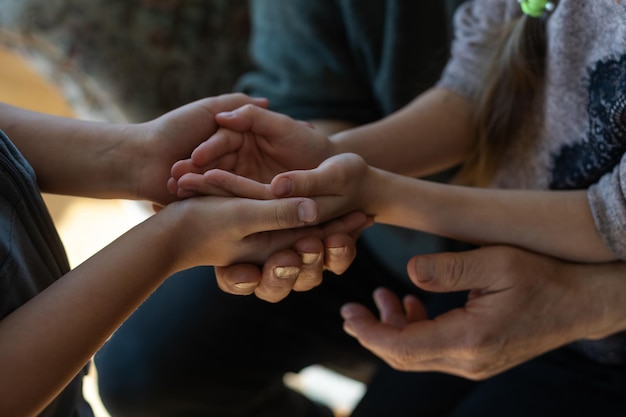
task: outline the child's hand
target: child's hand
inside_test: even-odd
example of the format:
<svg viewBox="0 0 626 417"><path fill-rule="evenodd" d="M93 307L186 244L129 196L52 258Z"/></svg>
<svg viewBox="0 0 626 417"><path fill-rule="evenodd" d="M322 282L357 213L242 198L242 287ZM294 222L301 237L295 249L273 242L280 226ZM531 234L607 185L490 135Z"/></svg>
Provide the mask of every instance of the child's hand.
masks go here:
<svg viewBox="0 0 626 417"><path fill-rule="evenodd" d="M369 167L361 157L355 154L341 154L330 158L312 170L289 171L278 175L268 185L222 170L214 169L201 174L188 173L182 176L178 182L178 196L184 198L199 195L233 196L263 200L290 197L310 197L316 201L320 209L319 221L324 222L356 210L363 211L371 215L375 214L371 208L375 207L376 193L372 180L376 171Z"/></svg>
<svg viewBox="0 0 626 417"><path fill-rule="evenodd" d="M170 192L176 193L177 182L184 174L191 173L201 174L212 169L220 169L266 183L279 173L295 169L310 169L315 167L330 155L332 145L327 137L317 132L307 124L253 105L246 105L234 111L218 114L214 120L224 128L196 148L189 159L177 162L172 168L172 178L169 184Z"/></svg>
<svg viewBox="0 0 626 417"><path fill-rule="evenodd" d="M375 189L377 170L372 168L359 156L355 154L341 154L328 159L314 169L285 172L276 176L268 187L272 195L279 198L302 196L310 197L317 202L320 211L319 220L326 221L355 210L359 210L373 216L375 212L377 193Z"/></svg>

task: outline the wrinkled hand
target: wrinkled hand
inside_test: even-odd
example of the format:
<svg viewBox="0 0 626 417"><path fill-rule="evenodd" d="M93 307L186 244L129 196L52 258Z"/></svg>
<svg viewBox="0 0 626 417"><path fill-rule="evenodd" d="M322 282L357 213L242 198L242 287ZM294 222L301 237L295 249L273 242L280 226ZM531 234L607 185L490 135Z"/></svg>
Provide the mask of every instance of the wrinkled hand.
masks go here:
<svg viewBox="0 0 626 417"><path fill-rule="evenodd" d="M219 287L226 292L237 295L246 295L255 294L258 298L271 302L277 302L283 299L292 291L307 291L321 284L323 270L329 270L337 274L343 273L353 261L356 255L356 247L355 242L362 230L372 224L372 219L365 216L361 213L353 213L323 226L324 233L327 237L323 239L305 238L296 242L292 249L286 249L276 253L267 260L262 267L252 264L239 264L226 267L219 267L215 269Z"/></svg>
<svg viewBox="0 0 626 417"><path fill-rule="evenodd" d="M175 181L187 173L203 173L212 169L220 169L262 182L267 183L277 174L288 170L313 168L330 155L331 144L327 137L316 131L308 124L294 120L284 115L272 112L255 105L246 105L236 110L218 114L215 118L216 122L224 128L196 148L189 159L180 161L172 167L173 187L171 191L175 192Z"/></svg>
<svg viewBox="0 0 626 417"><path fill-rule="evenodd" d="M254 99L241 94L229 94L200 100L186 105L172 111L150 122L128 126L127 132L131 138L138 139L137 154L137 167L134 177L137 198L141 198L161 204L166 204L175 200L174 196L168 192L166 185L170 178L172 165L181 159L188 158L196 147L215 133L219 127L215 121L215 115L221 112L233 110L248 103L253 103L258 106L266 106L268 102L264 99Z"/></svg>
<svg viewBox="0 0 626 417"><path fill-rule="evenodd" d="M379 356L396 369L410 371L439 371L476 380L487 378L553 349L579 339L605 336L616 330L608 323L612 320L606 311L610 292L609 281L624 273L623 265L582 265L565 263L542 256L507 247L489 247L468 252L417 256L409 262L408 270L413 282L422 289L434 292L470 291L466 305L431 319L427 319L424 307L417 298L408 295L402 302L387 290L381 289L375 293L375 300L380 312L380 320L361 305L349 304L342 308L345 331L358 339L361 344ZM604 290L604 298L595 297L606 281L608 289ZM610 272L611 268L622 268L619 272Z"/></svg>

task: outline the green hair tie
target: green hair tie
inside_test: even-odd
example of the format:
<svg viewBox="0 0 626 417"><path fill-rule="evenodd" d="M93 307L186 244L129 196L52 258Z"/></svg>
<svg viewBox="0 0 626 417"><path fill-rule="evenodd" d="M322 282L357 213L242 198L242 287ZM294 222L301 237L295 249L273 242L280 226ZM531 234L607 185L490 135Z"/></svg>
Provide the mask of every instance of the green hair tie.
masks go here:
<svg viewBox="0 0 626 417"><path fill-rule="evenodd" d="M545 12L550 12L554 10L555 4L548 0L518 0L522 9L523 13L529 16L537 18L542 17Z"/></svg>

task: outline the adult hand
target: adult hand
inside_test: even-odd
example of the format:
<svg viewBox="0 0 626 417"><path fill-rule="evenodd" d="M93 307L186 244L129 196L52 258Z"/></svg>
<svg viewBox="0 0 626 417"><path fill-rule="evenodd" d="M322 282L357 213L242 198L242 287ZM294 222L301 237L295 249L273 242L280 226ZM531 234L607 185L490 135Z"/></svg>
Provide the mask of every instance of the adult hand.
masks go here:
<svg viewBox="0 0 626 417"><path fill-rule="evenodd" d="M166 204L175 200L175 196L168 192L166 185L171 175L172 164L182 159L188 158L196 147L215 133L219 127L215 121L215 115L221 112L233 110L251 102L257 106L267 106L266 99L251 98L242 94L227 94L204 99L185 105L149 122L130 126L125 130L136 146L133 150L136 163L132 183L135 187L135 197L152 201L161 204Z"/></svg>
<svg viewBox="0 0 626 417"><path fill-rule="evenodd" d="M172 169L172 176L175 181L188 172L203 173L212 169L220 169L262 182L267 184L278 173L295 169L311 169L331 155L331 144L327 137L314 129L307 123L296 121L284 115L272 112L255 105L246 105L234 111L218 114L215 119L225 129L220 129L216 134L196 148L189 159L176 163Z"/></svg>
<svg viewBox="0 0 626 417"><path fill-rule="evenodd" d="M305 238L296 242L292 249L285 249L274 254L260 267L254 264L241 264L225 267L215 267L218 285L223 291L237 295L245 295L254 294L259 298L269 302L277 302L283 299L292 291L307 291L321 284L323 270L329 270L339 275L347 269L356 256L356 249L355 240L363 229L371 224L372 220L357 213L353 213L343 218L329 224L323 229L328 235L325 239ZM340 228L354 228L351 233L340 232Z"/></svg>
<svg viewBox="0 0 626 417"><path fill-rule="evenodd" d="M507 247L488 247L464 253L448 253L415 257L409 262L408 270L413 282L422 289L434 292L470 291L464 308L455 309L432 319L426 317L424 307L415 297L407 296L402 302L387 290L381 289L375 293L375 300L380 312L380 320L361 305L349 304L342 308L345 331L358 339L361 344L379 356L396 369L410 371L439 371L477 380L489 377L546 352L582 338L600 338L626 328L626 309L622 301L626 295L626 284L623 279L626 268L624 264L583 265L566 263L547 257Z"/></svg>

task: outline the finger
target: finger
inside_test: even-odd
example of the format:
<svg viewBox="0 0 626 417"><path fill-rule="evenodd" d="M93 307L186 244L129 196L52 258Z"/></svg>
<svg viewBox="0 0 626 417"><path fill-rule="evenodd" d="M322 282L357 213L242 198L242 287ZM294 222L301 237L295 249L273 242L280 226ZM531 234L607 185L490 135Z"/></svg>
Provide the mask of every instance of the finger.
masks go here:
<svg viewBox="0 0 626 417"><path fill-rule="evenodd" d="M373 313L364 306L356 303L347 303L341 307L340 313L344 321L343 327L345 332L356 338L361 342L362 334L367 332L369 328L376 327L380 323Z"/></svg>
<svg viewBox="0 0 626 417"><path fill-rule="evenodd" d="M341 154L331 157L324 161L316 168L308 170L299 170L282 173L278 175L271 181L272 191L277 197L294 196L343 195L347 185L351 183L356 178L360 179L363 174L366 167L365 163L362 158L354 154Z"/></svg>
<svg viewBox="0 0 626 417"><path fill-rule="evenodd" d="M404 297L403 300L404 311L409 322L415 322L420 320L424 320L428 319L428 314L425 306L415 295L409 294Z"/></svg>
<svg viewBox="0 0 626 417"><path fill-rule="evenodd" d="M214 112L233 110L247 104L252 104L261 107L267 107L269 103L267 99L262 97L254 97L241 93L229 93L206 99L203 99L210 108L222 109Z"/></svg>
<svg viewBox="0 0 626 417"><path fill-rule="evenodd" d="M174 163L171 169L171 175L173 179L177 181L182 176L187 173L196 173L201 174L205 172L206 170L195 166L190 158L189 159L181 160Z"/></svg>
<svg viewBox="0 0 626 417"><path fill-rule="evenodd" d="M463 252L431 254L418 256L411 258L407 266L408 273L414 283L420 287L429 291L440 292L462 291L476 289L482 289L493 286L498 281L500 265L507 263L503 260L509 256L507 252L503 252L500 248L494 247Z"/></svg>
<svg viewBox="0 0 626 417"><path fill-rule="evenodd" d="M301 259L302 267L292 290L301 292L310 290L316 287L322 283L324 266L324 258L323 254L324 250L323 242L319 238L307 237L296 242L294 247Z"/></svg>
<svg viewBox="0 0 626 417"><path fill-rule="evenodd" d="M232 266L222 267L215 267L215 271L218 287L224 292L236 295L248 295L253 294L255 289L261 280L261 272L256 265L248 264L237 264Z"/></svg>
<svg viewBox="0 0 626 417"><path fill-rule="evenodd" d="M408 323L403 306L399 298L391 291L385 288L379 288L374 291L374 300L380 315L380 321L385 324L391 325L400 329L406 326Z"/></svg>
<svg viewBox="0 0 626 417"><path fill-rule="evenodd" d="M355 239L349 235L344 233L336 233L325 237L324 242L325 249L324 256L325 268L337 275L343 274L350 266L354 260L357 253Z"/></svg>
<svg viewBox="0 0 626 417"><path fill-rule="evenodd" d="M209 196L233 197L233 194L217 186L213 185L205 180L205 175L189 173L182 176L181 179L177 181L177 196L180 198L189 198L195 196L202 196L200 195Z"/></svg>
<svg viewBox="0 0 626 417"><path fill-rule="evenodd" d="M354 211L324 224L323 227L326 234L345 233L352 235L352 233L359 232L373 223L373 219L360 211Z"/></svg>
<svg viewBox="0 0 626 417"><path fill-rule="evenodd" d="M301 262L299 257L293 250L284 250L276 253L272 262L266 262L263 268L263 278L255 289L254 292L257 297L266 301L274 303L283 299L291 292L301 270L300 267ZM274 263L280 258L280 266Z"/></svg>
<svg viewBox="0 0 626 417"><path fill-rule="evenodd" d="M437 320L419 320L401 328L376 319L373 314L364 307L357 304L346 304L341 308L341 313L344 320L344 330L353 337L357 338L362 345L379 356L389 360L415 364L430 361L436 361L442 358L457 356L475 323L469 322L461 309L453 310L437 317Z"/></svg>
<svg viewBox="0 0 626 417"><path fill-rule="evenodd" d="M292 133L294 127L306 128L303 124L296 122L288 116L271 111L255 105L245 105L237 109L229 112L223 112L216 115L216 121L219 125L238 132L245 132L249 131L259 135L271 137L277 135L281 136Z"/></svg>
<svg viewBox="0 0 626 417"><path fill-rule="evenodd" d="M234 153L243 146L244 136L239 132L228 130L229 129L219 128L216 133L207 140L200 144L191 154L191 162L197 167L208 169L220 167L229 171L236 160Z"/></svg>
<svg viewBox="0 0 626 417"><path fill-rule="evenodd" d="M248 178L244 177L225 171L217 169L213 169L204 173L203 175L193 174L185 174L178 180L179 196L183 193L187 193L191 192L197 194L225 196L235 196L259 200L275 198L270 191L268 186Z"/></svg>
<svg viewBox="0 0 626 417"><path fill-rule="evenodd" d="M177 195L178 187L177 180L172 177L170 177L167 182L167 189L169 193L173 195Z"/></svg>

